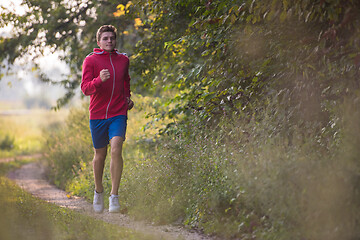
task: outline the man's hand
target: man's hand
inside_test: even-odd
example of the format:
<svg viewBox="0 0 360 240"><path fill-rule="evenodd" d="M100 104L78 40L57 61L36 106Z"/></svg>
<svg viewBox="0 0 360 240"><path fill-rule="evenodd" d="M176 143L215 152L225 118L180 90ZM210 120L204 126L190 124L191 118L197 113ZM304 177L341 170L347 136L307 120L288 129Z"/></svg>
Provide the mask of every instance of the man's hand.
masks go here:
<svg viewBox="0 0 360 240"><path fill-rule="evenodd" d="M110 73L108 69L102 69L100 72L100 77L102 82L103 82L107 81L110 77Z"/></svg>
<svg viewBox="0 0 360 240"><path fill-rule="evenodd" d="M131 110L133 108L134 104L134 102L128 97L127 96L128 106L128 110Z"/></svg>

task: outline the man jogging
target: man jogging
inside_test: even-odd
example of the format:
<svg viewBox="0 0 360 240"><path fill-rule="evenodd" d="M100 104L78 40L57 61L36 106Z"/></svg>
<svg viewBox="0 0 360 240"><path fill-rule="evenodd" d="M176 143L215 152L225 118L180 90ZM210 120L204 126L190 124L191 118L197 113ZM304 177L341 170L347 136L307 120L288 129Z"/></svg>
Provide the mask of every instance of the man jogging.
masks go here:
<svg viewBox="0 0 360 240"><path fill-rule="evenodd" d="M125 138L127 122L127 111L133 107L133 102L130 98L130 92L129 61L127 56L118 52L115 48L116 44L116 28L111 25L104 25L98 29L96 37L99 48L95 48L93 53L89 54L85 59L83 63L81 89L84 94L90 97L90 104L89 108L90 116L90 128L94 149L93 167L95 186L93 205L94 211L98 213L102 212L104 208L104 190L102 182L104 166L107 153L107 147L110 142L111 149L111 157L110 168L112 187L109 199L109 212L120 212L120 206L118 196L118 191L123 169L122 148Z"/></svg>

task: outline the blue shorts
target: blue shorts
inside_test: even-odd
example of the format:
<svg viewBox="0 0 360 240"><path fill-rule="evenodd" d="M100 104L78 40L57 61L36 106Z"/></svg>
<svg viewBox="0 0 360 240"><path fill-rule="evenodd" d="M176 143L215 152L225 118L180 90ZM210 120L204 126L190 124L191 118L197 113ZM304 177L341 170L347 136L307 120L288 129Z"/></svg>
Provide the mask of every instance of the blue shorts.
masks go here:
<svg viewBox="0 0 360 240"><path fill-rule="evenodd" d="M118 136L122 137L124 141L125 139L126 130L127 124L127 116L123 115L119 115L108 119L102 119L90 120L90 129L92 137L93 145L95 149L103 148L109 144L109 142L113 137Z"/></svg>

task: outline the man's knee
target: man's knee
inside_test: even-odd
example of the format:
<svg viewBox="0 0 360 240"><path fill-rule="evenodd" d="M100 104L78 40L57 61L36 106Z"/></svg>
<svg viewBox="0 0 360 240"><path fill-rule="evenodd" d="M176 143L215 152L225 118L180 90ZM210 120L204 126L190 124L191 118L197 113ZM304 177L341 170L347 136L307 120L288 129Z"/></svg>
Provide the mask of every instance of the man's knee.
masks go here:
<svg viewBox="0 0 360 240"><path fill-rule="evenodd" d="M115 136L117 137L112 138L111 141L111 154L121 155L122 151L123 139L122 137Z"/></svg>
<svg viewBox="0 0 360 240"><path fill-rule="evenodd" d="M105 147L106 148L96 149L95 149L94 153L94 157L93 162L104 162L106 158L107 152L107 148Z"/></svg>

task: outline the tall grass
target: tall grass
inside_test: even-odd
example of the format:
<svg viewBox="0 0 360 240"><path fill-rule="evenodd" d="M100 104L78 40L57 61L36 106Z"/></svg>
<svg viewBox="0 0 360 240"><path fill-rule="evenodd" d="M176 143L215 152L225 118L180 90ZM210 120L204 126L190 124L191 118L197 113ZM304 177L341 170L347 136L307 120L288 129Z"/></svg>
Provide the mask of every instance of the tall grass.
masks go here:
<svg viewBox="0 0 360 240"><path fill-rule="evenodd" d="M360 213L359 188L360 170L358 146L360 145L359 126L360 113L354 105L346 104L337 111L338 121L324 128L320 132L310 126L300 127L295 125L288 129L281 125L286 121L265 108L258 119L246 122L234 116L231 121L223 118L220 125L199 128L200 121L195 118L177 126L178 132L155 139L153 133L146 135L140 129L144 121L144 111L135 110L129 118L128 138L124 147L125 168L120 189L120 198L123 206L127 207L131 215L158 223L175 223L202 229L208 233L215 233L225 238L259 239L356 239L360 237L358 226ZM65 187L77 194L85 195L91 200L93 190L90 139L86 138L88 127L81 121L81 125L74 124L68 129L60 134L61 138L57 142L65 142L72 147L49 147L55 154L71 155L67 162L66 158L52 159L59 162L53 169L68 167ZM110 179L107 162L104 179L106 192L110 190ZM86 114L84 109L83 114L75 114L77 119L83 119ZM78 127L76 139L70 133ZM150 101L139 97L138 102L144 101L146 106ZM291 130L292 140L290 145L287 133ZM86 143L78 143L82 138ZM71 123L78 122L73 119ZM85 127L86 131L79 129Z"/></svg>
<svg viewBox="0 0 360 240"><path fill-rule="evenodd" d="M157 142L153 152L129 167L126 184L122 189L122 193L134 213L152 218L159 222L182 222L190 226L203 228L208 233L217 233L228 238L237 237L244 239L258 238L263 239L355 239L360 236L358 227L360 212L359 190L360 166L357 147L360 143L358 124L360 115L352 108L336 129L324 130L323 134L303 134L303 129L293 129L294 140L291 146L281 134L269 130L271 125L268 121L252 122L232 121L215 130L198 128L198 123L187 123L178 135L166 137Z"/></svg>
<svg viewBox="0 0 360 240"><path fill-rule="evenodd" d="M68 117L63 124L53 126L46 131L44 135L47 140L44 149L46 156L50 161L47 161L48 167L50 169L49 176L52 181L61 188L65 188L67 185L80 170L83 163L87 163L91 159L92 153L91 137L88 132L87 126L88 122L88 114L87 110L84 106L83 108L73 109L70 112Z"/></svg>

